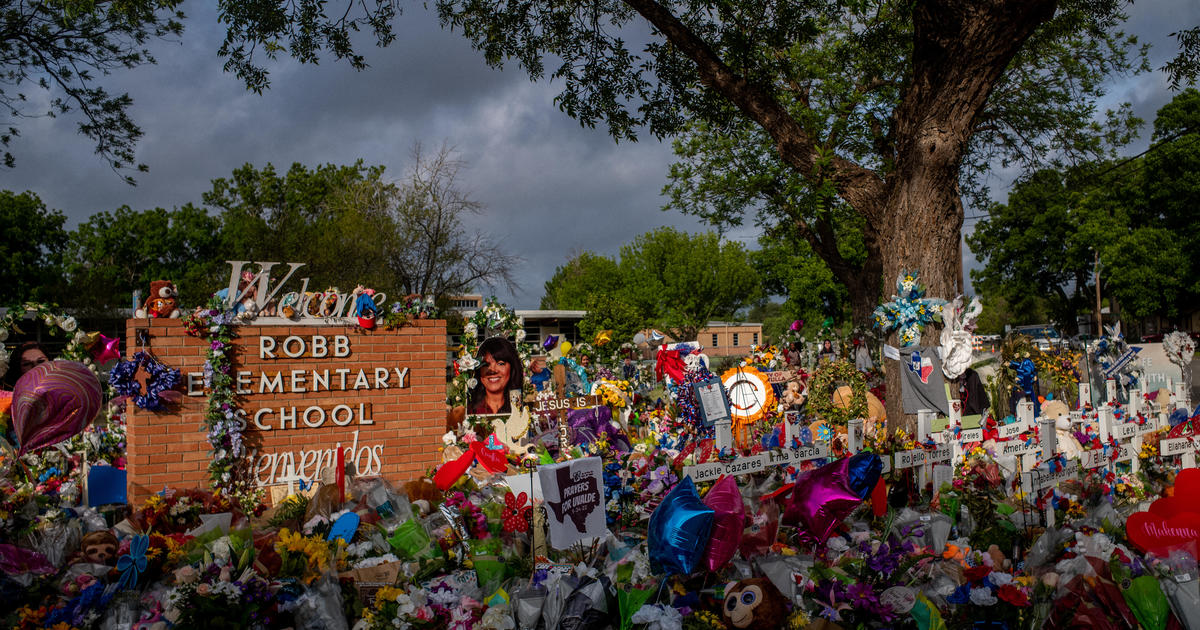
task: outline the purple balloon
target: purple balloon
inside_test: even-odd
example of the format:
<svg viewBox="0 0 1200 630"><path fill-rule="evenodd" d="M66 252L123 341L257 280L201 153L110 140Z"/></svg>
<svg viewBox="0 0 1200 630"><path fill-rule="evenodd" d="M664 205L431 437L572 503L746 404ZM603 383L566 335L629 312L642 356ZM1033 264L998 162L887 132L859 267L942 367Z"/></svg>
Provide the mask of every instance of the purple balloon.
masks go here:
<svg viewBox="0 0 1200 630"><path fill-rule="evenodd" d="M14 387L11 413L21 455L65 440L79 433L95 418L101 407L101 390L99 381L87 367L78 362L57 360L40 364L22 376Z"/></svg>
<svg viewBox="0 0 1200 630"><path fill-rule="evenodd" d="M797 477L790 499L782 518L782 523L797 526L800 540L806 544L812 545L825 542L836 526L852 512L865 498L877 482L882 469L882 463L877 455L870 453L860 453L848 458L832 462L814 470L803 473Z"/></svg>
<svg viewBox="0 0 1200 630"><path fill-rule="evenodd" d="M704 504L714 510L714 519L708 547L705 553L704 562L709 571L717 571L731 560L741 543L744 531L745 509L740 491L734 477L725 475L715 483L703 500Z"/></svg>

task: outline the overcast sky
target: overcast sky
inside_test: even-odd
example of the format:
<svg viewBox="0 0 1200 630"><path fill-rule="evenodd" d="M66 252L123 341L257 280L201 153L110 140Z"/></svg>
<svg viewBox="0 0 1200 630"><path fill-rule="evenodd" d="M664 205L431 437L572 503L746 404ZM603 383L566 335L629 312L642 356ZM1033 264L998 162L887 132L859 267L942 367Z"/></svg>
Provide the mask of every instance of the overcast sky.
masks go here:
<svg viewBox="0 0 1200 630"><path fill-rule="evenodd" d="M158 64L115 75L107 83L111 92L128 91L135 101L132 114L145 133L138 146L138 160L151 168L130 188L93 153L89 141L76 133L74 118L24 120L13 148L18 166L0 172L0 187L16 191L30 190L67 215L70 228L94 213L128 205L137 210L198 202L213 180L248 162L260 168L270 162L283 172L295 161L307 165L365 163L385 165L392 177L400 177L408 165L410 149L418 141L433 149L447 142L468 162L460 177L463 187L488 208L474 223L516 249L525 261L515 274L523 289L515 294L499 291L499 298L519 308L537 308L545 281L571 254L585 249L611 255L638 234L666 224L689 231L703 229L695 219L663 210L660 195L672 157L669 144L646 137L636 143L616 143L601 129L584 129L552 104L558 85L531 82L523 71L493 71L459 34L442 30L431 13L414 4L397 22L397 41L386 49L363 47L370 68L360 73L330 59L318 66L301 66L287 59L271 66L273 87L261 96L246 91L233 75L225 74L216 52L224 32L216 21L215 2L192 2L183 5L188 17L181 40L153 44ZM1200 3L1195 0L1143 0L1133 7L1127 29L1153 45L1151 61L1156 68L1175 50L1169 32L1200 23ZM1147 121L1173 96L1160 72L1113 80L1111 102L1131 101L1137 114ZM753 246L757 234L747 228L731 236ZM1145 149L1147 132L1130 153ZM997 173L997 181L1008 182L1012 173ZM276 260L292 260L282 251Z"/></svg>

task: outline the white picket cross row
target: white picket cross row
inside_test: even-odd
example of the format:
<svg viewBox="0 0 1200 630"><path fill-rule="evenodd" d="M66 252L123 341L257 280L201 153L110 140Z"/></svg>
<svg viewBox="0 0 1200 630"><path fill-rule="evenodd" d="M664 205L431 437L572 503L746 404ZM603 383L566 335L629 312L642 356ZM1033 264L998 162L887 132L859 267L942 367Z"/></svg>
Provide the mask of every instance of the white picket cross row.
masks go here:
<svg viewBox="0 0 1200 630"><path fill-rule="evenodd" d="M1174 388L1172 394L1172 401L1177 407L1182 407L1190 414L1190 392L1187 391L1186 383L1182 382L1174 383Z"/></svg>
<svg viewBox="0 0 1200 630"><path fill-rule="evenodd" d="M1160 455L1164 457L1171 456L1179 456L1180 460L1181 468L1191 468L1196 466L1196 446L1190 437L1177 438L1167 439L1160 441Z"/></svg>
<svg viewBox="0 0 1200 630"><path fill-rule="evenodd" d="M917 441L920 443L929 438L931 433L933 420L936 419L936 412L928 409L920 409L917 414ZM922 489L927 484L931 470L931 463L927 462L924 457L919 474L919 485Z"/></svg>
<svg viewBox="0 0 1200 630"><path fill-rule="evenodd" d="M864 437L863 430L863 426L864 422L862 418L849 419L847 431L849 449L852 454L861 451Z"/></svg>
<svg viewBox="0 0 1200 630"><path fill-rule="evenodd" d="M785 447L790 448L794 444L799 443L802 426L801 421L801 414L797 411L788 411L784 413L785 425L785 438L786 442ZM856 452L856 449L850 449Z"/></svg>
<svg viewBox="0 0 1200 630"><path fill-rule="evenodd" d="M1107 405L1101 405L1098 411L1098 430L1100 439L1102 443L1107 443L1110 435L1113 421L1113 413L1112 408Z"/></svg>

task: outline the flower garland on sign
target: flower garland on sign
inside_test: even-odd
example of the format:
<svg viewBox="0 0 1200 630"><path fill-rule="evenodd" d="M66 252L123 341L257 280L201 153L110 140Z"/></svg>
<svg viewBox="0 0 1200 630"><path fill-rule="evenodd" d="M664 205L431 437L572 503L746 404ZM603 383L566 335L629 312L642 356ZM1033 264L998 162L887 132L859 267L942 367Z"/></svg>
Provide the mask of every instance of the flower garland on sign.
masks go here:
<svg viewBox="0 0 1200 630"><path fill-rule="evenodd" d="M453 364L455 376L451 384L450 399L457 405L466 405L470 390L474 387L474 371L480 363L476 357L481 340L496 336L513 339L524 370L529 367L531 353L524 341L526 336L521 318L517 316L513 310L501 303L493 296L488 298L483 308L479 309L464 325L461 348L458 357Z"/></svg>
<svg viewBox="0 0 1200 630"><path fill-rule="evenodd" d="M823 366L816 372L809 384L809 408L826 423L845 428L851 419L868 417L865 376L855 368L854 364L846 360L839 360ZM852 391L849 407L844 408L834 403L834 393L839 385L848 385Z"/></svg>
<svg viewBox="0 0 1200 630"><path fill-rule="evenodd" d="M181 380L181 370L167 367L145 351L140 351L134 354L132 360L119 362L112 370L109 377L109 382L118 395L130 397L137 407L150 411L159 411L164 407L164 394L178 386ZM145 393L142 393L142 385L134 378L139 368L145 368L148 375L145 384Z"/></svg>
<svg viewBox="0 0 1200 630"><path fill-rule="evenodd" d="M208 465L212 487L238 501L246 511L252 511L261 500L263 492L254 481L243 440L244 421L238 418L239 408L235 396L232 362L232 341L236 336L234 325L237 316L231 311L224 311L223 299L213 296L206 309L199 309L185 320L185 328L190 335L208 339L209 345L203 370L205 387L210 392L204 418L207 427L212 459Z"/></svg>
<svg viewBox="0 0 1200 630"><path fill-rule="evenodd" d="M922 328L933 322L941 322L942 307L947 303L941 298L925 298L926 287L918 282L918 272L901 272L896 283L897 294L892 295L892 300L877 307L873 313L876 327L885 333L897 328L900 346L914 346L919 342Z"/></svg>
<svg viewBox="0 0 1200 630"><path fill-rule="evenodd" d="M9 337L10 331L20 334L26 333L20 327L20 322L28 315L32 315L34 320L39 320L45 323L51 335L57 335L61 331L71 337L58 358L84 363L93 373L99 373L88 350L102 340L100 333L88 333L78 330L78 322L73 316L60 314L56 306L37 302L27 302L20 305L8 307L4 315L0 320L0 374L7 371L10 358L9 353L2 343Z"/></svg>

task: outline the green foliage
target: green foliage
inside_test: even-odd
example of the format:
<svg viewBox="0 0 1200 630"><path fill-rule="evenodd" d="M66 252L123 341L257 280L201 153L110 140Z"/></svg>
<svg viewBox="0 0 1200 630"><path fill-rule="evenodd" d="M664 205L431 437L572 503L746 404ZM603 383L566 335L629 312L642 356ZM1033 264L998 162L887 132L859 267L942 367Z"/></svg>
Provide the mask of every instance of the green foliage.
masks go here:
<svg viewBox="0 0 1200 630"><path fill-rule="evenodd" d="M323 165L312 169L297 163L281 176L270 163L260 170L248 164L234 170L231 177L213 180L211 190L203 194L203 202L221 216L223 248L227 259L259 261L266 260L292 260L306 262L305 275L311 278L310 290L322 290L331 285L350 290L356 282L380 288L386 276L378 262L382 253L381 238L394 232L389 220L378 211L378 200L362 189L372 185L382 185L383 167L365 167L361 160L351 166Z"/></svg>
<svg viewBox="0 0 1200 630"><path fill-rule="evenodd" d="M587 314L580 322L578 327L582 340L591 342L597 333L604 330L613 330L612 339L615 345L631 341L634 335L645 328L645 319L637 309L621 298L605 293L596 293L589 296L585 304Z"/></svg>
<svg viewBox="0 0 1200 630"><path fill-rule="evenodd" d="M594 294L616 295L622 284L617 262L611 258L584 251L570 259L567 263L557 268L554 275L544 285L544 293L539 307L543 309L556 309L575 310L587 308L590 297Z"/></svg>
<svg viewBox="0 0 1200 630"><path fill-rule="evenodd" d="M124 206L113 212L98 212L71 233L66 255L69 291L60 301L85 313L106 313L114 309L131 307L131 292L139 289L145 297L150 281L169 280L175 282L182 304L189 305L202 304L221 282L223 274L228 273L222 248L220 222L199 208L189 204L171 211L160 208L138 212Z"/></svg>
<svg viewBox="0 0 1200 630"><path fill-rule="evenodd" d="M1200 92L1186 89L1160 111L1154 127L1157 143L1151 152L1126 164L1097 163L1066 171L1042 170L1017 182L1007 204L994 204L989 218L981 222L968 242L985 267L971 273L981 294L1002 296L1017 315L1030 312L1033 299L1044 296L1053 319L1073 331L1076 315L1094 311L1095 289L1093 270L1097 256L1101 266L1101 294L1114 298L1124 313L1138 318L1155 314L1174 319L1200 306L1200 238L1193 229L1200 217L1200 111Z"/></svg>
<svg viewBox="0 0 1200 630"><path fill-rule="evenodd" d="M645 314L652 314L652 319L676 340L694 340L699 331L712 319L733 317L735 313L761 295L761 284L744 247L735 241L723 241L713 232L693 235L664 227L637 237L632 243L622 247L619 265L624 288L623 297Z"/></svg>
<svg viewBox="0 0 1200 630"><path fill-rule="evenodd" d="M623 247L618 261L585 251L558 268L546 287L542 308L587 309L598 307L600 312L586 330L581 322L581 332L586 337L606 328L620 330L622 337L614 333L614 339L625 339L646 326L657 326L678 340L695 340L696 333L714 318L734 318L736 313L762 295L761 284L745 250L740 243L721 240L716 233L690 234L665 227L642 235Z"/></svg>
<svg viewBox="0 0 1200 630"><path fill-rule="evenodd" d="M772 339L778 339L784 328L797 319L816 325L830 316L837 325L849 320L849 297L846 287L835 278L824 261L816 255L806 241L789 242L763 237L759 239L760 249L750 253L751 260L761 279L765 292L771 295L787 296L776 321L783 325L777 328L775 323L769 330L764 320L764 334L770 334Z"/></svg>
<svg viewBox="0 0 1200 630"><path fill-rule="evenodd" d="M0 143L7 149L20 134L16 121L26 117L75 115L79 120L78 131L95 143L95 151L117 172L135 165L135 144L143 133L128 114L134 100L127 94L112 95L98 84L98 78L120 68L128 69L155 62L146 45L149 40L181 35L183 14L176 10L180 0L90 0L28 1L3 0L0 4L0 107L6 113L9 126L0 132ZM6 166L14 165L14 155L6 150L2 158Z"/></svg>
<svg viewBox="0 0 1200 630"><path fill-rule="evenodd" d="M61 277L61 255L67 241L67 233L64 228L65 217L60 211L48 209L36 194L29 191L19 194L3 190L0 194L0 225L5 226L0 235L0 282L8 302L13 303L50 298Z"/></svg>

